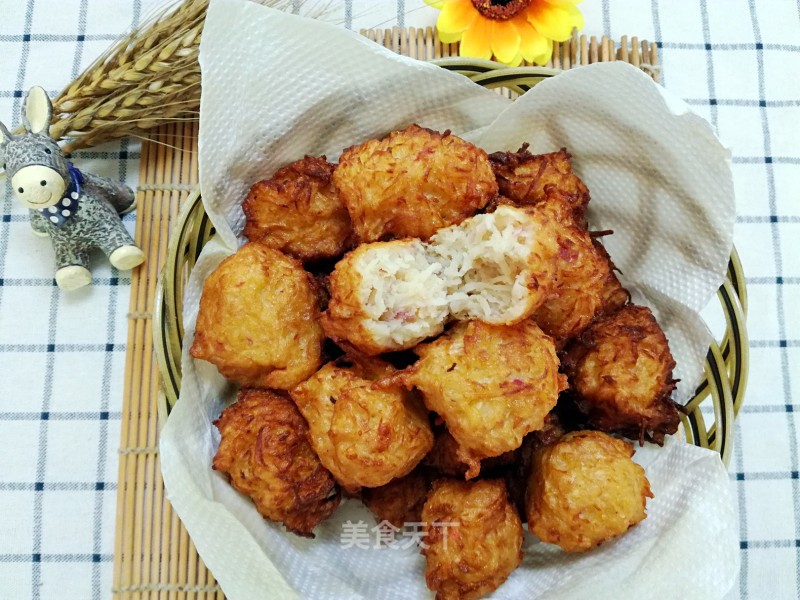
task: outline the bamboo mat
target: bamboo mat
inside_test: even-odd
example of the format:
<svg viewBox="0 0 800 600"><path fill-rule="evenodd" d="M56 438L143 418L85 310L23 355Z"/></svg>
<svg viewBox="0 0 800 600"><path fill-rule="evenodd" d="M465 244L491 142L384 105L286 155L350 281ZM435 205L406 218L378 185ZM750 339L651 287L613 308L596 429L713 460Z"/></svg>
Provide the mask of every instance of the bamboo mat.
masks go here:
<svg viewBox="0 0 800 600"><path fill-rule="evenodd" d="M160 127L152 140L142 144L135 240L148 256L145 265L132 274L119 462L113 590L114 599L208 599L225 597L200 559L187 533L165 497L157 447L159 426L158 399L160 382L153 352L152 314L158 276L165 260L170 226L177 216L179 208L198 181L197 146L198 123L178 123Z"/></svg>
<svg viewBox="0 0 800 600"><path fill-rule="evenodd" d="M574 30L572 38L562 43L555 43L552 57L546 66L557 69L568 69L582 65L619 60L641 68L658 81L660 70L656 44L635 37L621 36L619 43L603 35L602 37L579 35ZM447 44L439 41L438 32L431 27L400 29L396 27L391 29L381 29L361 30L361 34L396 53L423 60L431 60L458 55L459 43ZM523 62L524 66L532 63Z"/></svg>
<svg viewBox="0 0 800 600"><path fill-rule="evenodd" d="M198 182L197 145L198 123L178 123L159 127L151 140L142 143L135 240L147 255L147 263L132 274L119 460L114 569L112 593L115 599L211 600L225 597L198 554L186 531L165 496L158 453L160 381L153 351L152 315L157 280L166 255L170 225L175 221L180 207ZM553 58L548 66L559 69L612 60L622 60L640 67L658 79L658 63L656 45L624 36L618 41L575 35L572 39L555 45ZM441 44L433 29L394 29L361 31L363 35L400 54L427 60L458 55L458 44Z"/></svg>

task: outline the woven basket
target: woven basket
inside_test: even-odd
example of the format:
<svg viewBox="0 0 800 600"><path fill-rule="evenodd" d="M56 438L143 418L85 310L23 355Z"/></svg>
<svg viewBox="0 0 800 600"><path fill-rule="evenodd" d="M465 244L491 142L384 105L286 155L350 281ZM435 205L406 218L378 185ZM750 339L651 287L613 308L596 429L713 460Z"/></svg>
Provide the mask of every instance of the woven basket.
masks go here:
<svg viewBox="0 0 800 600"><path fill-rule="evenodd" d="M748 373L748 343L745 323L747 300L744 275L735 248L729 263L726 279L717 294L727 327L722 340L711 343L705 363L705 378L690 401L686 405L686 414L681 417L688 442L720 452L724 464L728 464L732 453L734 421L742 402ZM181 351L184 332L182 318L184 287L204 245L212 238L215 232L198 192L186 201L170 240L167 261L158 286L154 314L154 342L164 393L159 412L163 420L178 397L181 383ZM489 88L503 88L501 92L512 98L523 93L542 80L557 75L559 70L535 67L508 68L490 61L452 57L433 61L441 67L461 73L479 84ZM707 425L706 419L714 421Z"/></svg>

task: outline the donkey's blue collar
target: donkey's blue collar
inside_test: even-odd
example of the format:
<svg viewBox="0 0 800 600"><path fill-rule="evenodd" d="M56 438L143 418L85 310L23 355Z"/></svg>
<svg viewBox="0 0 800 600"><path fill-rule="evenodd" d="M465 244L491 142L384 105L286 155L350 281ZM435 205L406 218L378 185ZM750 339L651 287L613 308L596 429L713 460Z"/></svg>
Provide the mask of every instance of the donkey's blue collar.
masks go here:
<svg viewBox="0 0 800 600"><path fill-rule="evenodd" d="M84 183L84 177L81 171L75 167L72 162L68 162L68 169L72 184L78 189L78 193L80 194L80 185Z"/></svg>
<svg viewBox="0 0 800 600"><path fill-rule="evenodd" d="M79 208L79 200L81 193L81 186L84 182L84 177L80 170L75 168L73 164L69 161L68 166L70 182L61 199L58 203L41 211L44 217L55 227L60 227L74 216L77 212Z"/></svg>

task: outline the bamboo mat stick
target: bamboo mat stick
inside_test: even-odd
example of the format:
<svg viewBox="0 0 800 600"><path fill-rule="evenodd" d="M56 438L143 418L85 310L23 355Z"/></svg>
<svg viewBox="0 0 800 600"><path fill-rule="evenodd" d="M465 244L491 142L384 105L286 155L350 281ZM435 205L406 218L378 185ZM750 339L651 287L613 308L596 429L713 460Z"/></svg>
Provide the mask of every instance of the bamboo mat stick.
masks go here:
<svg viewBox="0 0 800 600"><path fill-rule="evenodd" d="M145 520L146 531L145 544L143 551L144 558L151 557L149 568L143 580L144 584L157 583L159 580L160 564L152 559L153 553L150 549L157 547L160 535L160 526L163 500L161 499L163 487L160 474L160 463L158 454L147 456L147 480L149 496L148 505L151 509L151 521ZM147 446L152 447L157 446L158 420L157 400L159 391L159 384L158 377L153 377L151 381ZM169 224L173 212L172 205L180 200L174 191L161 198L161 218L159 230L169 230ZM177 170L181 157L179 153L169 151L170 157L165 164L165 173L169 173L168 180L174 182L177 178ZM168 235L159 235L158 242L158 254L155 262L158 265L166 254ZM168 133L167 138L171 144L170 133L174 139L176 131L182 125L174 124L167 128Z"/></svg>
<svg viewBox="0 0 800 600"><path fill-rule="evenodd" d="M196 561L191 559L191 554L188 548L188 533L181 526L178 562L178 572L181 581L186 581L188 585L196 585L196 580L194 580L191 565ZM179 600L185 599L187 596L186 592L180 591L177 596Z"/></svg>
<svg viewBox="0 0 800 600"><path fill-rule="evenodd" d="M143 517L142 527L143 539L141 552L143 561L147 561L152 555L152 544L153 530L155 462L157 457L154 453L140 456L145 476L145 498L144 502L145 510ZM148 388L148 399L146 415L145 433L143 447L154 447L157 442L156 436L157 430L157 412L153 405L158 393L158 378L151 376ZM158 257L160 253L160 246L165 244L164 236L155 236L152 248L156 253L154 258L151 254L148 268L158 268ZM146 586L158 578L152 578L151 565L145 562L142 566L141 583ZM157 231L164 220L164 210L169 208L168 204L162 194L160 201L160 216L154 220L154 225ZM167 151L164 163L165 175L171 172L171 164L174 160L174 153ZM152 300L148 297L147 313L152 311ZM170 130L174 129L174 125L170 125L165 128L169 139ZM152 326L146 333L146 338L152 339ZM151 340L148 345L153 345Z"/></svg>
<svg viewBox="0 0 800 600"><path fill-rule="evenodd" d="M156 509L154 513L154 534L153 547L159 549L151 556L151 573L150 580L154 582L164 581L169 575L167 565L162 565L162 556L169 556L169 545L171 529L173 524L171 505L164 500L164 489L160 466L160 457L157 457L155 479L153 484L155 489L154 505ZM189 163L186 157L187 150L183 149L178 154L170 181L188 181L187 171ZM176 219L181 199L181 193L174 193L170 199L169 221ZM180 123L175 126L175 138L185 135L185 124ZM163 256L166 249L167 236L162 236L164 243L160 248L160 255ZM167 591L163 590L158 592L158 599L166 598ZM158 423L152 425L155 434L158 430ZM180 175L176 177L176 168L181 168ZM176 532L178 522L175 518L174 520ZM157 411L153 411L157 416Z"/></svg>
<svg viewBox="0 0 800 600"><path fill-rule="evenodd" d="M126 507L126 496L128 484L131 480L127 475L127 462L121 454L118 469L118 489L116 511L115 559L114 564L113 579L115 586L124 580L122 573L124 562L118 557L127 556L123 551L123 542L126 538L127 529L124 518ZM131 421L131 401L130 386L134 377L133 368L133 339L135 335L135 324L129 327L127 338L126 362L120 439L121 447L126 449L129 445L129 433ZM136 212L136 221L135 236L137 244L141 245L141 238L144 228L144 204L148 201L148 192L136 194L139 208ZM150 144L142 144L139 181L148 183L147 172L147 166L151 163L150 155L154 147ZM136 302L139 278L133 274L132 280L129 305L133 313L137 311L138 306Z"/></svg>
<svg viewBox="0 0 800 600"><path fill-rule="evenodd" d="M187 541L185 558L186 556L187 574L186 581L191 585L196 586L198 581L197 562L201 562L197 560L197 551L191 539L186 533L186 539ZM179 595L179 599L188 597L188 594L185 592Z"/></svg>
<svg viewBox="0 0 800 600"><path fill-rule="evenodd" d="M591 36L589 47L589 51L588 62L590 64L595 62L599 62L599 53L598 44L596 36Z"/></svg>
<svg viewBox="0 0 800 600"><path fill-rule="evenodd" d="M164 541L169 539L168 534L171 518L171 506L164 501L164 489L160 466L160 458L157 453L154 457L151 483L153 490L153 506L152 521L149 525L152 531L152 546L153 550L150 556L150 568L148 582L157 584L163 580L163 575L166 569L162 567L161 557L165 555L164 550ZM151 417L148 425L151 435L148 439L148 446L157 446L158 420L158 410L151 407L150 412ZM169 202L169 212L167 222L161 226L169 229L169 223L177 216L177 208L180 198L172 197ZM160 235L159 256L164 256L169 236ZM176 126L176 131L181 129L182 123ZM174 169L170 180L175 180ZM152 398L157 398L158 390L156 391ZM158 598L163 597L162 592L158 592ZM182 159L179 154L176 159Z"/></svg>
<svg viewBox="0 0 800 600"><path fill-rule="evenodd" d="M148 426L152 406L156 397L154 393L154 375L152 365L152 353L148 351L152 346L152 320L147 320L143 328L143 344L141 349L142 375L142 391L144 395L140 401L138 447L144 448L149 446L148 441L149 437ZM157 279L159 270L157 249L160 239L161 214L164 202L163 193L159 191L153 204L148 249L148 260L145 264L147 275L146 283L140 289L144 296L143 302L146 313L150 314L152 310L154 287L150 284ZM145 498L149 485L137 486L135 519L134 554L134 573L135 583L146 586L149 582L144 577L143 567L145 547L145 535L147 528L144 512ZM158 150L159 161L156 172L157 183L164 181L171 165L173 154L166 146L160 146ZM147 469L153 455L145 453L136 453L136 458L138 478L147 482ZM142 592L135 592L132 597L136 600L142 598ZM167 126L166 131L172 126Z"/></svg>
<svg viewBox="0 0 800 600"><path fill-rule="evenodd" d="M155 557L157 561L162 561L162 565L160 583L166 580L167 586L173 586L178 585L177 562L171 559L173 552L174 545L173 541L179 533L181 526L177 516L173 512L170 504L165 499L164 504L164 514L162 528L162 533L161 552L159 557ZM175 598L175 592L162 589L158 595L159 600L165 600L168 598ZM159 481L163 489L163 482L159 474Z"/></svg>
<svg viewBox="0 0 800 600"><path fill-rule="evenodd" d="M188 575L188 564L189 540L188 533L182 526L180 529L180 533L177 556L179 581L191 584L194 582L189 582ZM182 591L178 591L177 600L186 600L186 593Z"/></svg>
<svg viewBox="0 0 800 600"><path fill-rule="evenodd" d="M142 345L144 323L137 319L133 325L133 340L127 351L133 353L133 375L131 379L129 416L131 424L126 446L130 448L137 446L142 394L142 363L139 351ZM130 486L126 485L124 489L125 493L124 505L125 537L123 550L128 557L121 581L130 586L133 581L136 558L134 552L135 538L138 534L134 518L136 507L136 496L139 485ZM154 201L154 194L146 194L144 204L136 211L141 213L142 228L139 232L137 228L139 246L146 252L149 247L150 228L152 221L152 209ZM132 287L132 298L135 305L134 312L145 311L145 295L146 279L139 279L138 270L132 278L137 280L137 285ZM126 481L136 481L136 455L123 455L121 460L126 466ZM155 156L147 167L154 172L163 157L158 155L158 148L155 148Z"/></svg>
<svg viewBox="0 0 800 600"><path fill-rule="evenodd" d="M159 426L158 411L159 380L153 354L152 314L156 283L167 251L170 224L176 220L180 206L189 196L187 189L168 189L173 184L196 185L198 181L197 142L198 122L163 125L154 140L142 142L139 183L162 187L137 192L136 240L147 256L147 263L132 274L124 391L120 442L121 446L118 479L113 595L116 600L181 600L224 599L223 593L201 559L165 495L157 450ZM619 47L609 38L586 37L575 32L569 40L554 44L553 56L547 67L567 69L596 62L623 60L644 69L657 80L659 73L657 45L634 38L621 38ZM443 44L432 27L361 31L366 37L396 52L424 60L458 55L458 44Z"/></svg>
<svg viewBox="0 0 800 600"><path fill-rule="evenodd" d="M180 535L180 532L183 527L176 514L173 513L170 530L170 538L169 551L162 560L168 561L169 565L169 578L168 582L170 587L178 585L178 561L175 559L177 555L177 545L176 541ZM168 591L168 600L176 600L177 594L173 591Z"/></svg>
<svg viewBox="0 0 800 600"><path fill-rule="evenodd" d="M622 36L620 42L620 49L619 47L617 58L627 63L629 59L628 47L628 43L627 36Z"/></svg>
<svg viewBox="0 0 800 600"><path fill-rule="evenodd" d="M589 64L589 45L586 36L581 36L580 41L580 64Z"/></svg>

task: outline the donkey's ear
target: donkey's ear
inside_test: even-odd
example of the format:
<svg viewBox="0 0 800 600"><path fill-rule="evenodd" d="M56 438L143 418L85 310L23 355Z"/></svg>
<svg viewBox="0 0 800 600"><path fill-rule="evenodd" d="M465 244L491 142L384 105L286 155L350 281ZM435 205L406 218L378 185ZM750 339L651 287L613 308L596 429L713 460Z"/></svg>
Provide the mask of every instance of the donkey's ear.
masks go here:
<svg viewBox="0 0 800 600"><path fill-rule="evenodd" d="M48 135L52 116L52 104L45 90L38 86L34 86L29 91L24 102L23 115L23 123L27 132Z"/></svg>
<svg viewBox="0 0 800 600"><path fill-rule="evenodd" d="M11 140L13 136L2 122L0 122L0 148L6 144Z"/></svg>

